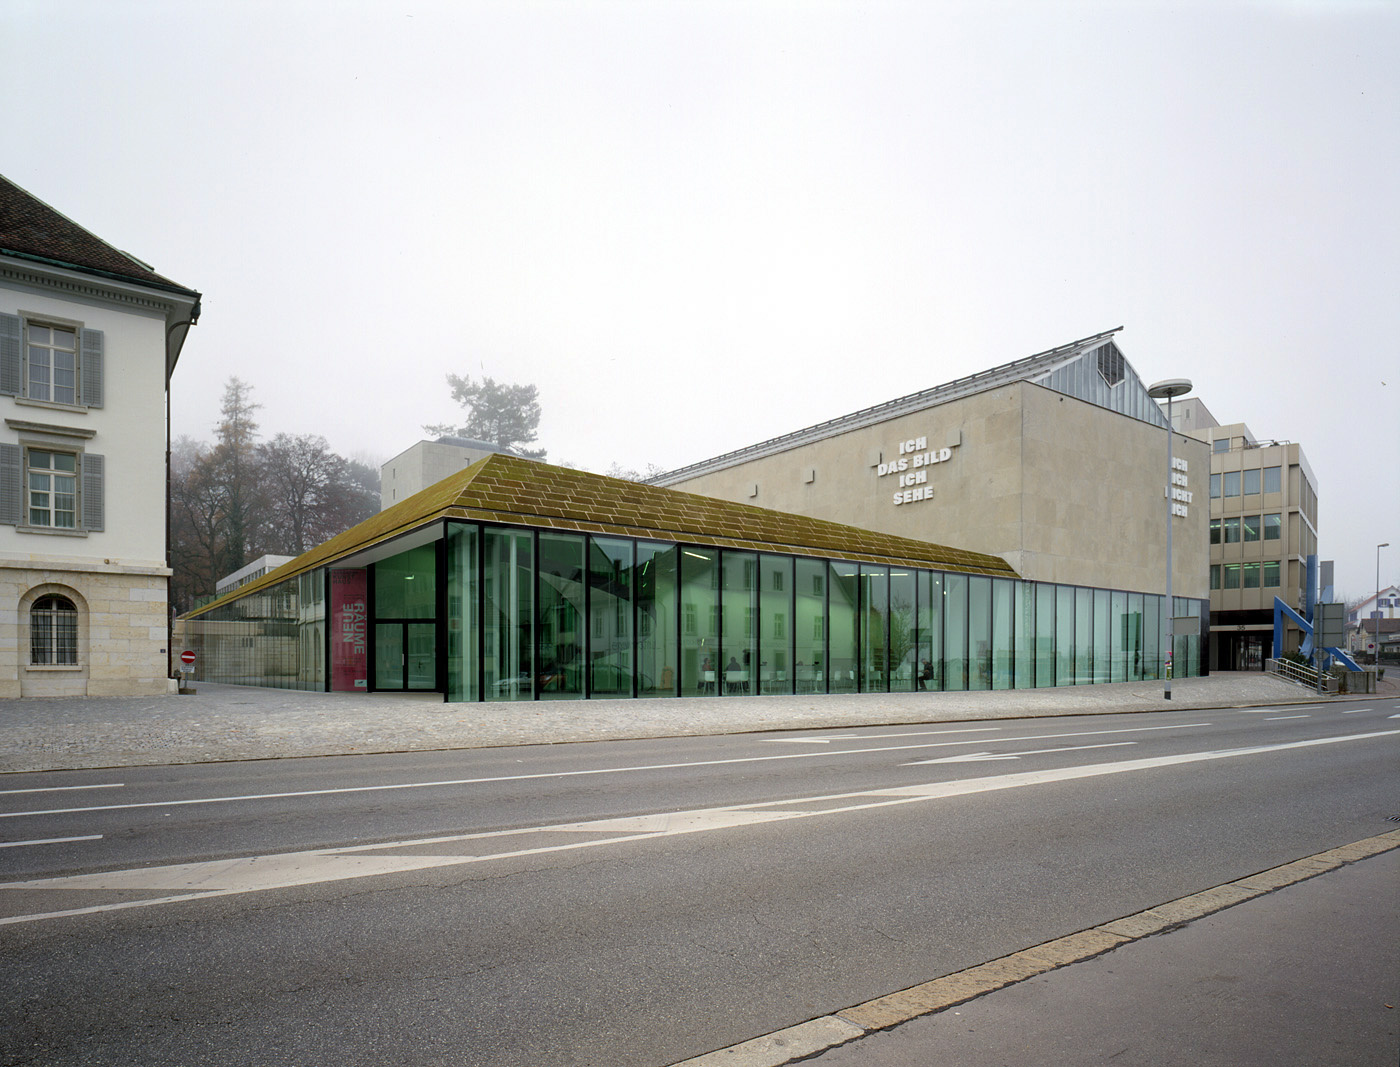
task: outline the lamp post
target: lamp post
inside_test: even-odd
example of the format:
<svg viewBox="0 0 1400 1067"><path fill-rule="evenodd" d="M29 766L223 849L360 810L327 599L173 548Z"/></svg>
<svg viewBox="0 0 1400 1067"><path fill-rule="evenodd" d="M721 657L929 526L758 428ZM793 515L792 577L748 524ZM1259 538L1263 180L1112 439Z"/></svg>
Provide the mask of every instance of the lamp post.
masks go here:
<svg viewBox="0 0 1400 1067"><path fill-rule="evenodd" d="M1381 617L1380 604L1380 573L1379 566L1380 550L1385 547L1389 547L1389 542L1377 544L1376 561L1376 613L1374 663L1379 678L1381 644L1380 639L1380 621Z"/></svg>
<svg viewBox="0 0 1400 1067"><path fill-rule="evenodd" d="M1173 399L1190 391L1193 385L1189 379L1179 378L1159 381L1148 388L1148 395L1156 400L1167 399L1167 462L1166 523L1166 583L1163 632L1164 646L1164 699L1171 700L1172 651L1174 644L1174 615L1172 589L1172 523L1173 511L1170 492L1173 467L1173 447L1172 404Z"/></svg>

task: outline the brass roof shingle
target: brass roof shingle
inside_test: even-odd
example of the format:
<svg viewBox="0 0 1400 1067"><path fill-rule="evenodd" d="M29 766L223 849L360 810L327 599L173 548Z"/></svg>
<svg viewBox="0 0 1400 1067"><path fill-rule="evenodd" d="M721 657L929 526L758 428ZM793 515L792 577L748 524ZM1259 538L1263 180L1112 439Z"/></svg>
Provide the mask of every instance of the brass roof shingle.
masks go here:
<svg viewBox="0 0 1400 1067"><path fill-rule="evenodd" d="M256 580L189 614L196 616L267 587L354 554L408 532L448 518L712 546L910 566L1013 578L1018 574L1001 558L812 518L561 467L495 453L349 529Z"/></svg>

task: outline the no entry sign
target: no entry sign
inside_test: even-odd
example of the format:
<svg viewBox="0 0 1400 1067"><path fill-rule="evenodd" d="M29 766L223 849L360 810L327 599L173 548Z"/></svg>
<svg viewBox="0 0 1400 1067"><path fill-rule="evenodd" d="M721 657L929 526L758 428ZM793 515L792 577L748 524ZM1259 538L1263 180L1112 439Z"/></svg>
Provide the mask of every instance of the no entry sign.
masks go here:
<svg viewBox="0 0 1400 1067"><path fill-rule="evenodd" d="M196 659L196 653L192 650L183 650L180 656L182 663L189 665L193 665Z"/></svg>

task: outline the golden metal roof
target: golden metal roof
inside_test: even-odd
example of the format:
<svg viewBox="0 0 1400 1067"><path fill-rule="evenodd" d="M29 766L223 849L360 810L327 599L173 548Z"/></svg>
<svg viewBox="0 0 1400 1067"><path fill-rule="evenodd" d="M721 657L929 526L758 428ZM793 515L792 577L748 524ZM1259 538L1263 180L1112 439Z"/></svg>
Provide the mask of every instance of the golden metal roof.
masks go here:
<svg viewBox="0 0 1400 1067"><path fill-rule="evenodd" d="M262 577L190 613L192 617L446 518L755 551L802 555L1015 578L1018 574L1001 558L826 521L494 453L323 543Z"/></svg>

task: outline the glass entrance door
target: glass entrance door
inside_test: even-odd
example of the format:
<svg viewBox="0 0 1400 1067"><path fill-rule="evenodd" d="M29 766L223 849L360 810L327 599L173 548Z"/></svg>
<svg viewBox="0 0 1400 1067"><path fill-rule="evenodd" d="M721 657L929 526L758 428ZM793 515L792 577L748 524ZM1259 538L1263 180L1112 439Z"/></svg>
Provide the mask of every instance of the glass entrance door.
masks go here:
<svg viewBox="0 0 1400 1067"><path fill-rule="evenodd" d="M374 689L382 691L433 691L437 688L436 665L436 625L432 622L377 622L375 628L375 670Z"/></svg>

